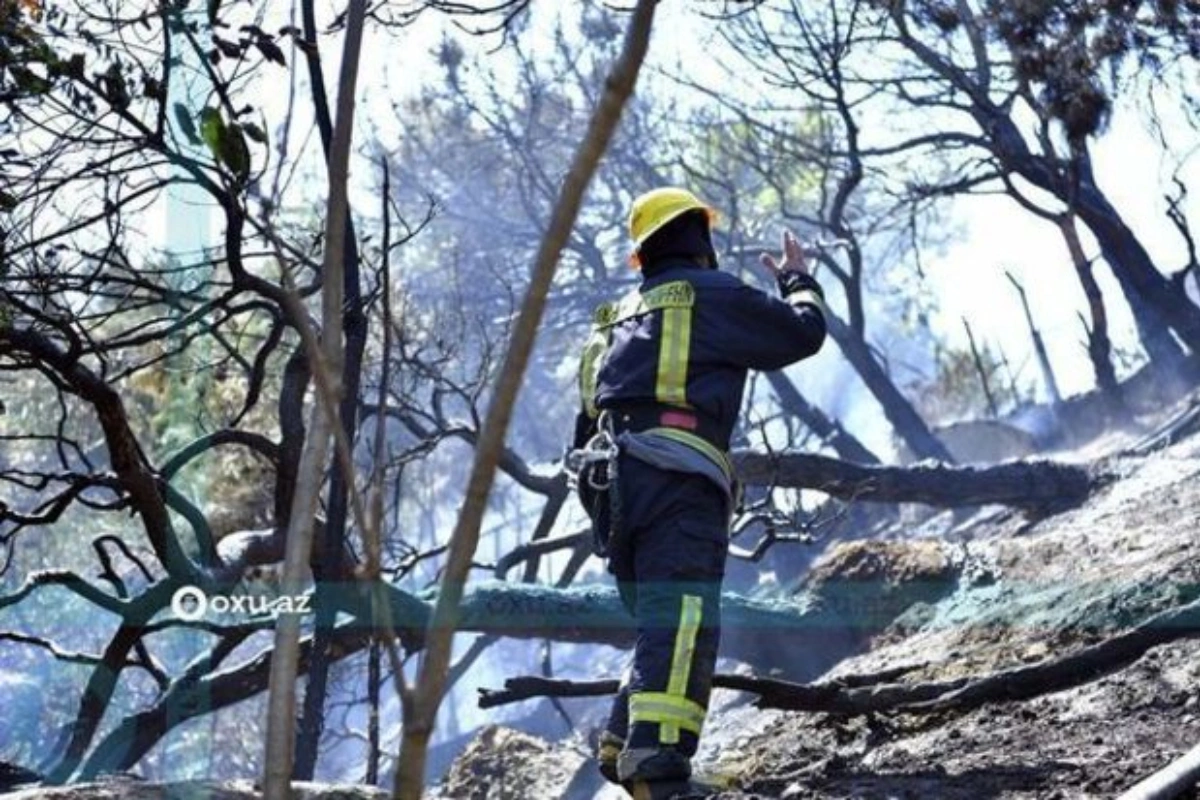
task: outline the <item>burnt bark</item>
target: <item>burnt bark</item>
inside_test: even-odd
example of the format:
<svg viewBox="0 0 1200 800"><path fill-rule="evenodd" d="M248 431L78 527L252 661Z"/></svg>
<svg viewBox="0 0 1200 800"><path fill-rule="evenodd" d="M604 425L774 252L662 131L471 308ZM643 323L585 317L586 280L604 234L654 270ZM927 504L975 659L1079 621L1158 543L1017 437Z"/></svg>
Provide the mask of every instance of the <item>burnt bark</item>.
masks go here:
<svg viewBox="0 0 1200 800"><path fill-rule="evenodd" d="M1095 236L1109 265L1122 288L1134 312L1144 346L1154 362L1161 367L1172 368L1181 361L1183 353L1171 337L1172 330L1192 353L1200 353L1200 311L1183 294L1176 292L1169 279L1158 271L1141 242L1092 179L1090 173L1080 179L1076 197L1078 214Z"/></svg>
<svg viewBox="0 0 1200 800"><path fill-rule="evenodd" d="M1092 365L1097 387L1112 401L1119 406L1123 405L1122 395L1112 362L1112 350L1108 330L1108 317L1102 293L1095 277L1091 262L1084 253L1073 214L1064 214L1056 220L1069 252L1087 301L1091 322L1090 326L1086 326L1088 355Z"/></svg>
<svg viewBox="0 0 1200 800"><path fill-rule="evenodd" d="M1100 471L1051 461L1019 461L984 467L923 464L907 467L872 466L856 464L818 455L794 453L775 455L741 451L733 454L737 474L744 483L819 490L841 499L855 501L922 503L942 507L961 507L999 503L1037 514L1069 508L1082 502L1108 478Z"/></svg>
<svg viewBox="0 0 1200 800"><path fill-rule="evenodd" d="M278 556L275 560L282 558L282 531L286 530L290 520L291 506L306 429L303 417L304 399L311 376L309 362L302 344L298 344L285 363L282 384L277 405L281 435L275 487L274 506L275 529L279 531Z"/></svg>
<svg viewBox="0 0 1200 800"><path fill-rule="evenodd" d="M903 6L895 6L890 12L897 25L900 42L939 78L963 94L969 102L966 108L984 134L983 144L1006 173L1016 173L1074 210L1096 238L1105 257L1131 305L1145 347L1152 360L1165 367L1174 366L1183 354L1171 335L1172 329L1193 353L1200 352L1200 312L1186 297L1173 290L1170 280L1157 269L1147 251L1095 181L1086 152L1079 152L1070 169L1061 169L1058 161L1033 153L1007 108L991 100L988 86L911 35Z"/></svg>
<svg viewBox="0 0 1200 800"><path fill-rule="evenodd" d="M329 667L329 633L333 626L335 612L319 588L327 583L346 579L348 501L350 480L340 459L334 459L329 483L327 519L314 548L312 567L318 591L315 599L316 629L302 713L298 725L295 762L292 776L294 780L311 780L315 771L320 737L324 726L324 713ZM339 406L339 421L347 441L353 444L358 427L358 399L368 327L361 290L361 263L353 219L347 213L342 253L344 306L343 325L345 348L341 378L342 394ZM306 46L303 50L308 68L314 109L325 155L328 160L333 142L334 127L325 86L312 0L305 0L301 5Z"/></svg>

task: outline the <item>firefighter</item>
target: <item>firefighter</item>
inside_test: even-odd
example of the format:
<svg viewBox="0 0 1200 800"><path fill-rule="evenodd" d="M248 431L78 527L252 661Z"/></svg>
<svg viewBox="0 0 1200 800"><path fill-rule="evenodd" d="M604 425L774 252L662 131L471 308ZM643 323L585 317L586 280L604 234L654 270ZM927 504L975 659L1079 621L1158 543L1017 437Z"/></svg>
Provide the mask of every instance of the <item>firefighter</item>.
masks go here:
<svg viewBox="0 0 1200 800"><path fill-rule="evenodd" d="M641 272L641 285L618 302L603 304L596 312L580 366L581 409L576 426L573 454L588 455L577 484L593 521L598 552L607 558L623 602L637 622L637 638L631 666L600 742L600 769L607 779L623 784L635 797L671 797L673 788L687 785L708 702L719 637L719 597L737 488L727 452L743 397L748 370L776 370L817 353L826 335L822 291L807 269L803 247L790 232L784 232L782 261L764 253L762 263L775 279L781 299L750 287L734 276L720 271L712 241L713 210L684 188L667 187L644 193L633 202L628 228L636 249L630 259Z"/></svg>

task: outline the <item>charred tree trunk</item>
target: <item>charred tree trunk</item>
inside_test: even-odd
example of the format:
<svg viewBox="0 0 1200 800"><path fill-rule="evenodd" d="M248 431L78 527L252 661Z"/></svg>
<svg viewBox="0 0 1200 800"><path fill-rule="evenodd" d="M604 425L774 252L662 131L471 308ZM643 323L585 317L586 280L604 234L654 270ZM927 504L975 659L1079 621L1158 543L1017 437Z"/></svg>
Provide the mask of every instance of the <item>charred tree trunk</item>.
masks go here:
<svg viewBox="0 0 1200 800"><path fill-rule="evenodd" d="M1184 354L1171 335L1172 328L1193 352L1200 352L1200 332L1194 332L1187 318L1190 314L1200 328L1200 316L1183 295L1174 292L1168 279L1157 271L1142 245L1097 188L1092 198L1081 197L1080 215L1099 240L1105 259L1109 264L1131 307L1143 346L1153 363L1161 368L1172 369L1183 360ZM1084 205L1085 199L1092 204L1090 208Z"/></svg>
<svg viewBox="0 0 1200 800"><path fill-rule="evenodd" d="M365 781L369 786L376 786L379 781L379 768L382 755L382 746L380 722L380 708L381 690L383 683L381 665L382 647L376 639L371 645L368 656L368 748Z"/></svg>
<svg viewBox="0 0 1200 800"><path fill-rule="evenodd" d="M972 329L965 316L962 320L964 326L973 360L988 407L990 416L994 418L998 416L998 408L991 387L987 367L977 346ZM1057 403L1057 392L1055 388L1054 395Z"/></svg>
<svg viewBox="0 0 1200 800"><path fill-rule="evenodd" d="M1169 279L1157 270L1144 247L1096 183L1083 154L1079 158L1079 167L1073 181L1030 151L1012 119L999 108L984 98L974 109L978 121L988 133L992 150L1004 166L1074 208L1096 238L1133 311L1143 345L1152 361L1162 367L1174 367L1184 354L1171 336L1172 329L1193 353L1200 352L1200 314L1187 298L1174 291Z"/></svg>
<svg viewBox="0 0 1200 800"><path fill-rule="evenodd" d="M1041 334L1037 327L1029 305L1027 295L1023 287L1012 274L1006 272L1006 276L1013 285L1018 293L1031 338L1036 357L1053 406L1056 410L1061 405L1062 399L1052 367Z"/></svg>
<svg viewBox="0 0 1200 800"><path fill-rule="evenodd" d="M326 525L314 549L313 572L318 591L315 600L316 630L302 714L298 724L293 780L312 780L315 771L319 742L323 726L329 664L330 633L336 613L320 591L322 585L346 579L347 530L349 483L354 477L346 475L341 459L334 459L331 471ZM345 347L339 420L347 441L353 444L358 425L358 403L363 355L367 336L367 319L363 308L360 258L353 219L346 214L343 250L345 309L343 319ZM313 0L301 3L305 38L308 45L304 50L309 73L315 114L324 152L328 160L333 141L333 121L325 88L323 69L319 50Z"/></svg>
<svg viewBox="0 0 1200 800"><path fill-rule="evenodd" d="M308 357L302 344L297 346L286 362L277 408L281 435L279 459L276 474L274 505L275 528L278 532L278 553L283 554L283 533L289 525L292 499L297 477L306 431L303 415L304 409L304 399L311 376Z"/></svg>
<svg viewBox="0 0 1200 800"><path fill-rule="evenodd" d="M941 441L937 439L909 401L905 398L878 362L864 340L853 332L848 326L833 313L826 313L826 319L830 333L866 385L868 389L881 405L885 415L898 435L918 459L930 459L953 464L953 458Z"/></svg>
<svg viewBox="0 0 1200 800"><path fill-rule="evenodd" d="M793 382L782 372L777 371L765 374L775 392L783 409L796 417L844 460L865 464L880 464L881 460L837 421L827 416L816 406L808 402L796 388Z"/></svg>
<svg viewBox="0 0 1200 800"><path fill-rule="evenodd" d="M303 712L298 723L294 780L312 780L323 726L329 664L330 634L337 612L324 599L324 592L318 591L315 601L316 632L310 669L306 686ZM357 413L362 361L366 340L366 319L362 307L356 246L347 244L347 265L345 287L347 302L344 328L346 352L342 380L344 394L340 402L339 417L348 442L353 442L358 426ZM348 552L347 533L349 482L354 476L347 476L340 459L334 459L330 479L328 516L315 550L312 567L317 588L349 578L350 570L346 562Z"/></svg>
<svg viewBox="0 0 1200 800"><path fill-rule="evenodd" d="M748 484L768 484L779 487L816 489L844 500L923 503L941 507L957 507L991 504L1003 504L1038 513L1070 507L1083 501L1106 477L1080 466L1047 461L1005 463L987 467L920 465L909 467L864 466L817 455L794 453L775 455L741 451L734 454L735 468L740 480Z"/></svg>
<svg viewBox="0 0 1200 800"><path fill-rule="evenodd" d="M1085 324L1087 339L1087 350L1092 364L1097 386L1102 393L1118 406L1123 406L1123 399L1112 362L1107 315L1102 293L1094 275L1091 262L1085 256L1073 215L1066 214L1058 218L1057 223L1063 236L1087 300L1091 321L1090 325Z"/></svg>
<svg viewBox="0 0 1200 800"><path fill-rule="evenodd" d="M1152 361L1161 367L1176 367L1183 353L1172 337L1172 329L1193 353L1200 353L1200 315L1195 305L1173 288L1171 281L1157 269L1146 250L1094 180L1086 150L1079 148L1070 170L1061 169L1058 159L1033 153L1006 106L995 103L989 94L989 87L911 34L903 3L888 10L897 27L900 42L937 76L962 93L969 102L969 110L984 136L983 144L1006 172L1019 175L1075 211L1096 238L1133 311L1143 343Z"/></svg>

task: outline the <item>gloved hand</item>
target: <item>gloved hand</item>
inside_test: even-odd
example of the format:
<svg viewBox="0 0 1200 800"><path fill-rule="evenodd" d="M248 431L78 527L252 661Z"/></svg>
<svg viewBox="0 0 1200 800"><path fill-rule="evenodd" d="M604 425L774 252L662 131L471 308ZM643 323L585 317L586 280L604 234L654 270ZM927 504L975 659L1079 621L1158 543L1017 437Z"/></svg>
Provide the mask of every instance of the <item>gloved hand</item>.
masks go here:
<svg viewBox="0 0 1200 800"><path fill-rule="evenodd" d="M782 236L783 252L782 262L777 262L773 256L767 253L761 254L760 261L778 280L781 273L794 272L808 275L809 271L805 255L805 251L797 237L789 230L785 229Z"/></svg>
<svg viewBox="0 0 1200 800"><path fill-rule="evenodd" d="M809 272L805 250L795 235L789 229L783 232L783 261L778 263L771 254L763 253L760 258L761 263L774 275L782 297L786 297L795 292L803 290L811 290L823 299L823 293L819 285Z"/></svg>

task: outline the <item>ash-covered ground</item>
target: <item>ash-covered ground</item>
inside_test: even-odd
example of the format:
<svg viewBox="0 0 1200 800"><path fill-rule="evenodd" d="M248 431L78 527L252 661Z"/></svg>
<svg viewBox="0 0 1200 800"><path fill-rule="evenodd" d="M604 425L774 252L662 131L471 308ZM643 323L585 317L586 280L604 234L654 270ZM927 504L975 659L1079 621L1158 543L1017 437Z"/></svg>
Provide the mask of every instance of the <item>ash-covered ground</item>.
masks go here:
<svg viewBox="0 0 1200 800"><path fill-rule="evenodd" d="M1051 662L1128 630L1154 614L1200 597L1200 434L1142 456L1125 450L1137 437L1125 433L1054 457L1096 463L1116 477L1078 508L1034 521L1007 509L985 508L971 514L945 512L918 521L905 514L870 539L833 544L809 571L805 586L865 576L876 581L926 583L908 594L895 585L888 596L913 599L890 623L865 633L858 653L843 660L820 680L909 669L900 680L909 684L981 676L1025 665ZM960 711L842 715L756 709L751 695L717 690L697 769L730 785L721 798L994 798L998 800L1114 797L1200 743L1200 631L1192 624L1184 635L1100 676L1083 675L1072 688ZM577 741L552 744L514 732L490 729L458 760L440 789L444 798L612 800L625 794L598 781L582 733Z"/></svg>

